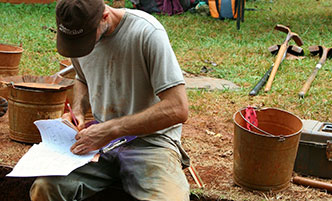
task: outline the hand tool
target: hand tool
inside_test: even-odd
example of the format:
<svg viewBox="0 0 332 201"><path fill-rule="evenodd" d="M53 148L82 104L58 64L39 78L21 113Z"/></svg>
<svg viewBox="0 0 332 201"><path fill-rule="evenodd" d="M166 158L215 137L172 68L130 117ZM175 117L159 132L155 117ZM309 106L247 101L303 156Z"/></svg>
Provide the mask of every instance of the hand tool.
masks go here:
<svg viewBox="0 0 332 201"><path fill-rule="evenodd" d="M258 82L249 93L249 95L254 96L256 96L259 92L259 90L263 87L267 80L273 68L274 64L271 65L271 66L261 79ZM290 45L287 49L287 53L297 56L301 56L304 55L304 52L302 48L294 45ZM281 45L274 45L268 48L268 49L273 55L277 54L280 49ZM284 56L281 61L281 63L284 58Z"/></svg>
<svg viewBox="0 0 332 201"><path fill-rule="evenodd" d="M307 186L315 188L323 189L329 192L332 192L332 185L331 183L319 181L312 179L299 176L295 176L294 178L293 176L292 182L295 184L299 184L305 186Z"/></svg>
<svg viewBox="0 0 332 201"><path fill-rule="evenodd" d="M285 40L280 47L270 75L265 87L265 92L267 92L271 89L272 83L276 74L277 70L283 59L286 55L289 44L288 44L291 39L294 39L295 43L299 46L303 46L303 42L301 38L296 33L292 32L291 31L289 28L283 25L277 24L274 29L287 33L286 39Z"/></svg>
<svg viewBox="0 0 332 201"><path fill-rule="evenodd" d="M311 46L310 45L309 50L313 56L319 54L320 58L319 62L316 65L316 66L309 77L306 81L301 90L299 93L299 97L303 99L305 95L309 89L318 72L318 70L322 67L325 62L327 58L332 58L332 52L331 50L332 48L327 48L323 46L319 46L315 45L317 46Z"/></svg>
<svg viewBox="0 0 332 201"><path fill-rule="evenodd" d="M195 182L198 186L200 188L204 188L204 184L202 180L197 171L192 164L191 164L188 169L189 169L189 171Z"/></svg>
<svg viewBox="0 0 332 201"><path fill-rule="evenodd" d="M51 76L52 79L53 77L53 81L50 83L52 84L56 83L57 79L61 79L68 74L69 74L75 71L74 67L72 66L74 65L69 65L69 66L59 71Z"/></svg>

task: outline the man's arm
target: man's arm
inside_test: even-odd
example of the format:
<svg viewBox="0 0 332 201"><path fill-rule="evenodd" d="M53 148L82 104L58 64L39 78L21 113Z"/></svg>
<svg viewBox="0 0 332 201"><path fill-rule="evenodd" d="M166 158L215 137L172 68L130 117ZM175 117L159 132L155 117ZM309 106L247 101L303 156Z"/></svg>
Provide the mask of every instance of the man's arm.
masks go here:
<svg viewBox="0 0 332 201"><path fill-rule="evenodd" d="M72 107L74 115L78 121L78 126L77 126L79 130L83 129L84 127L85 122L84 121L84 116L86 113L89 107L89 102L88 89L86 85L82 82L76 79L75 78L74 88L73 90L74 94L74 98ZM72 118L70 113L65 113L62 117L63 119L67 119L68 121L72 122Z"/></svg>
<svg viewBox="0 0 332 201"><path fill-rule="evenodd" d="M114 139L124 136L136 135L136 136L149 134L176 124L185 122L188 117L188 103L185 88L185 86L181 84L166 90L158 94L161 101L154 105L139 113L110 120L103 123L93 125L86 129L81 130L76 136L77 142L71 147L71 151L76 154L85 154L92 150L96 150L104 146Z"/></svg>

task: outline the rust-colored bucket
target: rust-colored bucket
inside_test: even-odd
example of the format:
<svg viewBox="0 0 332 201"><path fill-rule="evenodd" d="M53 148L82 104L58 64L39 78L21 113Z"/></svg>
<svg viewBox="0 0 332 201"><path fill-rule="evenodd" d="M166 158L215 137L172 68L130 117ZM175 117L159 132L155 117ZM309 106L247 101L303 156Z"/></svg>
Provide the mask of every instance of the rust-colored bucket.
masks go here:
<svg viewBox="0 0 332 201"><path fill-rule="evenodd" d="M4 44L0 44L0 76L10 76L17 75L19 71L19 65L23 50L23 48L15 46Z"/></svg>
<svg viewBox="0 0 332 201"><path fill-rule="evenodd" d="M39 132L37 128L33 122L37 120L44 119L52 119L59 118L62 116L64 109L66 97L66 90L37 90L27 89L15 87L10 87L9 90L8 104L9 106L9 118L10 138L17 141L29 143L37 143L41 142L41 138Z"/></svg>
<svg viewBox="0 0 332 201"><path fill-rule="evenodd" d="M272 191L277 192L283 190L288 187L291 179L294 164L296 156L301 133L303 125L301 120L296 116L286 111L273 108L269 108L256 111L258 122L258 129L254 128L251 131L246 128L245 109L243 109L235 113L233 117L234 123L234 144L233 179L236 184L249 190Z"/></svg>
<svg viewBox="0 0 332 201"><path fill-rule="evenodd" d="M42 119L49 119L60 118L64 111L66 96L66 90L72 87L74 81L57 76L38 76L26 75L24 76L20 76L0 77L0 82L4 84L8 85L8 106L10 138L17 141L29 143L37 143L41 141L41 137L37 128L33 122Z"/></svg>
<svg viewBox="0 0 332 201"><path fill-rule="evenodd" d="M0 96L6 99L8 98L8 88L5 84L1 83L0 84Z"/></svg>

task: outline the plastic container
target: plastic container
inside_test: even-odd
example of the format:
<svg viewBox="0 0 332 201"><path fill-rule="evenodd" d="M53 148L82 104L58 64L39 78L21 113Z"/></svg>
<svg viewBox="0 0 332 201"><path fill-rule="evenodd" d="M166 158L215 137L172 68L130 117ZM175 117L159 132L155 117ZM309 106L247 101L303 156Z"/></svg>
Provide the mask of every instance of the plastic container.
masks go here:
<svg viewBox="0 0 332 201"><path fill-rule="evenodd" d="M302 120L303 124L303 129L300 140L299 147L294 167L294 171L303 175L317 176L318 177L332 179L332 123L325 122L321 122L314 120Z"/></svg>

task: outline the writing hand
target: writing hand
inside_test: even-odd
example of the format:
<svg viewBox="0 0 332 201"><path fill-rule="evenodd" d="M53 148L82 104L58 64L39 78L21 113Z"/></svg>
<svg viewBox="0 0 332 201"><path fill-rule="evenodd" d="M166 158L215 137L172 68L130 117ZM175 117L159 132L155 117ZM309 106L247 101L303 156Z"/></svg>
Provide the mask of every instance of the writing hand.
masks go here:
<svg viewBox="0 0 332 201"><path fill-rule="evenodd" d="M78 123L77 128L78 130L82 130L85 126L85 123L84 116L79 114L75 114L76 119ZM62 115L62 119L64 119L68 120L68 121L73 123L73 125L75 125L73 121L72 115L68 112L69 113L65 113Z"/></svg>
<svg viewBox="0 0 332 201"><path fill-rule="evenodd" d="M86 154L91 151L97 150L101 148L113 139L107 139L109 132L105 131L105 129L102 129L103 127L102 123L93 125L85 129L82 129L75 137L76 141L71 148L71 152L75 154L82 155Z"/></svg>

